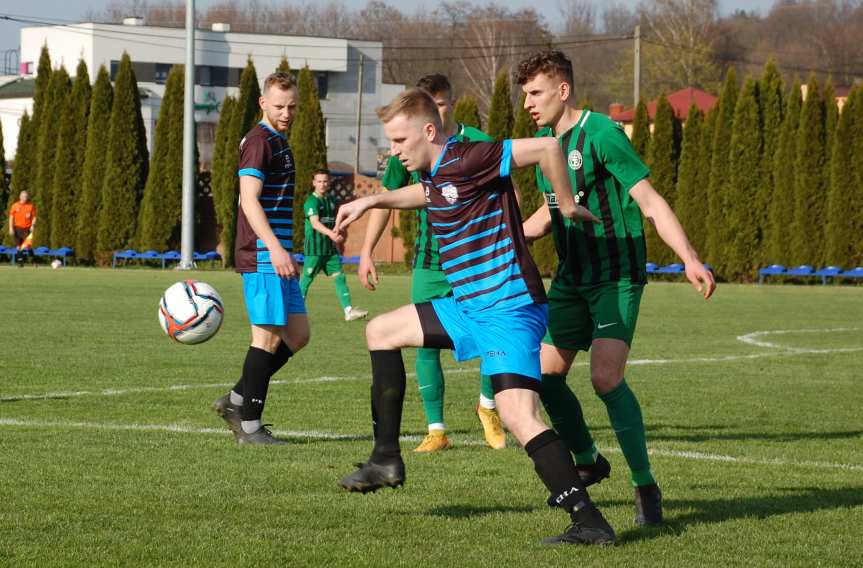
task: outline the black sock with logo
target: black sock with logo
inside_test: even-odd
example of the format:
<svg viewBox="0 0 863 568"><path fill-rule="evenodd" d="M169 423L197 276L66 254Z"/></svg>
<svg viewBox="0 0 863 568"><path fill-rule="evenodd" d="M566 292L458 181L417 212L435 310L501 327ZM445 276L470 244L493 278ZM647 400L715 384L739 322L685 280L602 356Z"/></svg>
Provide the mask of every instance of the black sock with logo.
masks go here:
<svg viewBox="0 0 863 568"><path fill-rule="evenodd" d="M577 511L582 509L591 504L590 498L578 474L571 454L568 448L553 430L549 429L539 434L533 438L525 445L525 449L534 463L535 470L552 495L555 502L574 517Z"/></svg>
<svg viewBox="0 0 863 568"><path fill-rule="evenodd" d="M371 389L373 428L375 435L375 445L370 460L376 463L387 463L400 457L399 433L406 385L406 373L400 348L395 350L380 350L370 351L372 370L372 385Z"/></svg>
<svg viewBox="0 0 863 568"><path fill-rule="evenodd" d="M271 373L273 355L265 350L254 347L249 347L244 363L242 380L243 400L241 415L243 421L260 420L266 399Z"/></svg>

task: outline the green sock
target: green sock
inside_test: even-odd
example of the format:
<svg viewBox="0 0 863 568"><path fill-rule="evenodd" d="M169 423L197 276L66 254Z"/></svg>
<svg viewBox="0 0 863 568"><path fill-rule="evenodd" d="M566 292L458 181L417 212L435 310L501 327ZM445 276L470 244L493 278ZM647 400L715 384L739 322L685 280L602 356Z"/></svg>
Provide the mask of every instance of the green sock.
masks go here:
<svg viewBox="0 0 863 568"><path fill-rule="evenodd" d="M491 377L483 374L481 377L481 385L480 393L485 397L489 399L494 399L494 392L491 381Z"/></svg>
<svg viewBox="0 0 863 568"><path fill-rule="evenodd" d="M300 284L301 294L304 299L306 298L308 290L313 280L307 273L304 269L300 280Z"/></svg>
<svg viewBox="0 0 863 568"><path fill-rule="evenodd" d="M641 410L637 399L623 378L618 386L606 393L597 395L606 405L610 421L618 440L619 444L631 471L632 482L634 486L654 484L655 480L651 471L647 451L645 429Z"/></svg>
<svg viewBox="0 0 863 568"><path fill-rule="evenodd" d="M335 284L337 295L343 309L351 305L351 297L346 282L345 273L341 272L335 276Z"/></svg>
<svg viewBox="0 0 863 568"><path fill-rule="evenodd" d="M428 425L440 425L444 424L443 415L443 401L445 388L443 374L440 362L440 349L417 348L416 368L419 391L422 398Z"/></svg>
<svg viewBox="0 0 863 568"><path fill-rule="evenodd" d="M565 375L542 374L540 398L554 428L567 445L575 458L576 464L586 465L595 463L597 451L592 437L584 419L583 412L579 401L567 384Z"/></svg>

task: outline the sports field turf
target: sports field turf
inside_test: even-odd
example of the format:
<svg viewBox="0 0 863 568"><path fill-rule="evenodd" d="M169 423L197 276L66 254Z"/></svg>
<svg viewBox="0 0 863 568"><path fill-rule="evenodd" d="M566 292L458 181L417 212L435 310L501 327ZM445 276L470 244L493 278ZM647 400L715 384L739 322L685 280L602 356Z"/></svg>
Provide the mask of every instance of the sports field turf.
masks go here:
<svg viewBox="0 0 863 568"><path fill-rule="evenodd" d="M411 566L737 566L863 565L863 286L721 286L715 298L705 303L687 284L651 283L646 290L627 379L640 399L647 424L654 470L664 491L667 526L659 530L635 527L628 472L601 402L592 394L585 365L576 366L570 376L601 449L613 463L612 477L590 491L619 534L615 548L541 547L537 541L567 528L567 516L544 506L546 494L527 457L511 438L505 451L485 449L474 411L478 389L477 362L458 367L447 353L446 420L456 448L439 454L415 455L411 451L425 432L420 400L410 377L403 425L406 487L365 495L343 493L336 482L370 451L369 368L361 322L343 323L331 280L318 278L309 297L313 342L274 377L264 419L293 443L280 447L238 447L208 406L237 379L249 336L237 274L201 271L182 275L213 283L226 301L226 322L218 336L201 346L174 345L157 326L156 305L162 291L181 276L174 271L20 268L0 267L0 500L0 565ZM377 314L408 299L408 276L384 276L379 292L368 293L350 276L354 303Z"/></svg>

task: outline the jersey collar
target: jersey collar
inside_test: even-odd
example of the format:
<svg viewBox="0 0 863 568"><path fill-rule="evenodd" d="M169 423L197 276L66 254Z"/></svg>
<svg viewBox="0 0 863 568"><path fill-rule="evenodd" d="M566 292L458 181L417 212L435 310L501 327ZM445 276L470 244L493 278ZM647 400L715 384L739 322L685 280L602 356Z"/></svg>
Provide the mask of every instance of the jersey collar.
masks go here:
<svg viewBox="0 0 863 568"><path fill-rule="evenodd" d="M446 142L433 167L430 174L431 176L435 176L444 156L445 156L449 146L453 143L457 141L456 136L451 136Z"/></svg>
<svg viewBox="0 0 863 568"><path fill-rule="evenodd" d="M279 132L275 130L264 121L262 120L257 123L265 129L272 133L277 135L283 139L283 140L287 140L284 134Z"/></svg>

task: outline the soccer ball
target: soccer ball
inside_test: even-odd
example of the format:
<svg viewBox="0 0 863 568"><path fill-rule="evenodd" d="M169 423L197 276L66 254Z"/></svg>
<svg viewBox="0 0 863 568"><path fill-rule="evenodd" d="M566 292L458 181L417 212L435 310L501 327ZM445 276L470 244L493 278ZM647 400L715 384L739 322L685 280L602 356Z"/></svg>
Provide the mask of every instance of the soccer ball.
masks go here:
<svg viewBox="0 0 863 568"><path fill-rule="evenodd" d="M186 344L199 344L213 337L220 328L224 311L222 299L216 290L206 282L187 280L172 285L163 294L159 305L158 316L161 327L165 333L175 341Z"/></svg>
<svg viewBox="0 0 863 568"><path fill-rule="evenodd" d="M52 261L50 265L52 269L58 269L62 267L62 263L60 260L56 259Z"/></svg>

